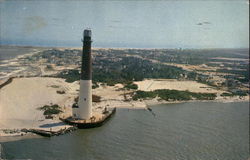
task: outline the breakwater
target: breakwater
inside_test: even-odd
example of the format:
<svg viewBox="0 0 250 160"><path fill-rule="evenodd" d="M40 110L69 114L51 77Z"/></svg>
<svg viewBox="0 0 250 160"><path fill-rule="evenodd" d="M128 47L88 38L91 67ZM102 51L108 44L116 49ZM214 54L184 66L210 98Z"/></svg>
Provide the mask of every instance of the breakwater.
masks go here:
<svg viewBox="0 0 250 160"><path fill-rule="evenodd" d="M40 129L22 129L21 131L26 133L31 132L29 133L34 133L38 135L44 136L45 137L49 137L62 135L68 133L69 133L77 129L77 128L73 126L71 127L70 127L58 130L59 131L51 131Z"/></svg>
<svg viewBox="0 0 250 160"><path fill-rule="evenodd" d="M0 89L7 85L11 83L15 77L11 77L9 78L1 84L0 85Z"/></svg>

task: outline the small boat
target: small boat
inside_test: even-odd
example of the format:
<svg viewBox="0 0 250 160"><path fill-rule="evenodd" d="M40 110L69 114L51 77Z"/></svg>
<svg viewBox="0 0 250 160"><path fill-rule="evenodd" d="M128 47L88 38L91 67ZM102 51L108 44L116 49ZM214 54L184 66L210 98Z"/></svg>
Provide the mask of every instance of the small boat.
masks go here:
<svg viewBox="0 0 250 160"><path fill-rule="evenodd" d="M112 116L113 115L116 113L116 108L114 108L110 111L105 111L107 112L103 113L103 117L99 119L95 120L92 119L88 120L78 120L74 119L71 117L64 119L60 119L64 122L70 125L76 126L77 128L82 129L94 128L102 126L103 124L107 122L107 120L109 120Z"/></svg>

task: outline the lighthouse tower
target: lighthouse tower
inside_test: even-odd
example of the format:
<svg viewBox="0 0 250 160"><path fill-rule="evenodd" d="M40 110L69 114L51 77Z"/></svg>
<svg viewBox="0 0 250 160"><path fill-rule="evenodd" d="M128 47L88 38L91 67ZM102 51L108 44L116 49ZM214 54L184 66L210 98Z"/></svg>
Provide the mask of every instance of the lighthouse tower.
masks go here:
<svg viewBox="0 0 250 160"><path fill-rule="evenodd" d="M85 29L83 35L83 45L82 62L81 69L80 86L80 90L78 104L78 108L75 110L73 110L73 114L75 117L76 118L83 119L87 120L88 118L89 120L92 115L92 66L91 47L91 30L89 29Z"/></svg>

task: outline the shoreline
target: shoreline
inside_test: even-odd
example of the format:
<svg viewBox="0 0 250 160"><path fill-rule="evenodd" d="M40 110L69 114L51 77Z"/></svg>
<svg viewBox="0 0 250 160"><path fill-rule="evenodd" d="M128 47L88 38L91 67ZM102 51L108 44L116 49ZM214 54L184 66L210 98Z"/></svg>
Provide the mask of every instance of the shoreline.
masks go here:
<svg viewBox="0 0 250 160"><path fill-rule="evenodd" d="M152 109L157 106L162 105L174 104L189 103L195 103L199 102L206 103L210 102L217 103L232 103L245 102L249 102L249 100L247 99L226 99L206 100L199 100L179 101L173 101L157 100L155 97L154 99L150 99L142 101L130 101L129 103L136 107L126 106L118 106L117 109L121 109L138 110L142 109L144 110L150 108ZM14 139L33 138L39 138L43 137L34 133L29 132L25 132L21 131L23 129L12 128L14 129L0 129L0 143L2 142L6 142L11 141ZM32 131L32 129L36 129L40 130L49 131L48 129L42 128L30 128ZM66 126L62 126L53 132L58 132L58 130L59 130L65 127ZM68 126L68 128L73 127L71 126L66 124L64 124ZM8 132L10 133L6 133L6 131ZM138 104L139 106L139 107L137 106Z"/></svg>
<svg viewBox="0 0 250 160"><path fill-rule="evenodd" d="M65 127L65 124L61 124L60 117L67 117L71 115L72 111L71 107L74 102L74 100L78 95L78 88L79 86L78 82L70 83L65 82L65 80L60 78L42 77L20 77L12 78L12 83L4 83L0 90L0 94L3 100L0 103L0 115L1 119L0 124L0 136L10 136L2 131L6 129L12 131L25 128L30 129L41 129L48 130L51 128L57 130ZM93 94L97 95L101 97L101 102L93 102L93 112L97 112L101 113L104 107L110 108L141 109L147 109L156 105L167 104L202 102L215 102L222 103L245 102L249 102L249 96L239 97L240 96L228 97L223 97L219 96L213 100L199 100L177 101L170 101L160 100L156 98L152 99L136 100L138 101L131 100L125 101L123 94L131 92L130 90L122 91L123 85L118 84L114 86L101 86L96 89L93 89ZM51 104L58 104L64 112L52 119L45 119L43 112L36 109L39 107ZM63 90L65 94L58 94L57 90ZM12 133L11 136L19 135L23 134L18 131L16 135ZM12 112L16 109L17 104L19 107L19 111ZM19 98L22 94L24 98ZM33 89L37 87L37 91ZM39 96L39 99L34 98ZM9 107L2 107L7 106Z"/></svg>
<svg viewBox="0 0 250 160"><path fill-rule="evenodd" d="M201 102L208 103L206 102L222 103L230 103L245 102L249 102L249 99L245 98L246 99L239 99L235 97L230 98L232 99L223 99L207 100L196 100L180 101L170 101L160 100L152 99L144 100L143 102L145 103L146 107L151 106L149 107L153 107L157 105L164 105L173 104L188 103L192 103ZM136 109L146 109L144 108L136 107L138 108L135 108ZM134 108L129 107L127 107L127 109L133 109L135 109ZM138 101L132 101L135 103ZM245 97L247 97L246 95Z"/></svg>
<svg viewBox="0 0 250 160"><path fill-rule="evenodd" d="M20 59L34 55L45 49L69 49L74 47L32 47L36 50L34 50L25 54L18 55L14 58L2 61L0 67L18 66L18 70L14 70L3 75L0 79L0 94L3 102L0 101L0 143L1 141L1 137L23 136L28 134L18 131L14 131L25 128L30 129L39 129L48 130L52 127L41 127L45 125L49 126L62 122L58 120L61 115L57 115L55 119L50 120L46 119L41 111L37 111L37 108L44 105L55 104L59 104L62 108L62 115L65 116L71 115L72 111L71 107L79 91L79 81L77 81L70 83L65 82L65 79L52 77L44 77L53 73L45 70L43 65L35 65L39 70L39 74L33 70L26 70L25 66L19 63L19 59ZM132 95L128 95L129 102L124 94L132 91L130 90L123 90L123 84L117 84L114 86L100 85L97 89L93 89L93 94L97 95L101 97L101 102L97 103L93 103L93 111L97 112L101 112L104 107L110 108L139 109L147 109L156 105L184 103L205 102L231 103L238 102L249 102L249 96L241 97L237 96L231 97L220 97L221 93L228 91L219 90L205 84L199 83L197 81L185 80L181 81L170 79L146 79L134 83L138 85L138 90L147 91L152 91L158 89L187 90L191 92L204 93L216 93L217 95L216 100L199 100L177 101L172 101L158 100L158 98L133 101L132 99ZM118 50L118 48L95 48L92 50L107 49L114 49ZM3 133L5 129L15 132L13 133ZM57 127L61 129L65 127L64 123ZM33 74L23 74L22 71L28 72L29 71ZM54 72L56 72L64 68L60 67ZM57 94L58 91L63 91L63 94ZM78 50L82 48L74 48ZM20 106L18 110L16 106ZM20 118L21 122L17 119ZM33 46L27 46L28 48Z"/></svg>

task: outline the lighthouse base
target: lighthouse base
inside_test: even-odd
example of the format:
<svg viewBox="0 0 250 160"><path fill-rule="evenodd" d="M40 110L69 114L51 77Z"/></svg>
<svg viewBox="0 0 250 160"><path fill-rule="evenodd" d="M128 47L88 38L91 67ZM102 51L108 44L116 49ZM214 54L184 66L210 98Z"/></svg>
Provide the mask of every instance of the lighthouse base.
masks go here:
<svg viewBox="0 0 250 160"><path fill-rule="evenodd" d="M75 126L80 129L84 129L93 128L99 127L106 123L116 112L116 108L112 108L114 109L107 111L104 113L93 113L93 115L90 119L86 120L74 119L76 118L69 117L65 119L60 119L63 121L68 124Z"/></svg>

